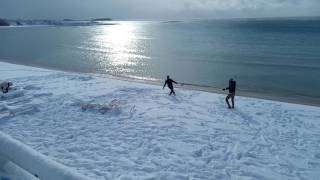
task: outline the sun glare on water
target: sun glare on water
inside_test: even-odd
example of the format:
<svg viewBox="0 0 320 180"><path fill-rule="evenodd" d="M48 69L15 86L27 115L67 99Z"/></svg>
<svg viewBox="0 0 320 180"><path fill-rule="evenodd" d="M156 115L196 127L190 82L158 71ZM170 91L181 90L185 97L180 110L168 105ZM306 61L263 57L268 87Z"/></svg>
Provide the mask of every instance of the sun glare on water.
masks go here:
<svg viewBox="0 0 320 180"><path fill-rule="evenodd" d="M121 24L109 26L105 26L100 29L100 32L95 38L96 43L99 43L100 49L104 49L106 51L107 61L109 61L104 63L109 63L115 66L132 66L138 63L143 56L139 55L139 51L138 42L139 40L136 33L136 25L131 23L121 23Z"/></svg>

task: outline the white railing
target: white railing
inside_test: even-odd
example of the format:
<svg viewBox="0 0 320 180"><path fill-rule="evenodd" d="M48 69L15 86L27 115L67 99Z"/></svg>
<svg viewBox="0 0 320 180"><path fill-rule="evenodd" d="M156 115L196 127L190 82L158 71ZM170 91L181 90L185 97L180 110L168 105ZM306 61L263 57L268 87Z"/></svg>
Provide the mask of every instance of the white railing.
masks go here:
<svg viewBox="0 0 320 180"><path fill-rule="evenodd" d="M5 173L13 174L19 176L23 176L23 179L30 180L84 180L90 180L90 178L84 176L79 174L67 167L52 160L27 146L5 134L0 131L0 170L5 171Z"/></svg>

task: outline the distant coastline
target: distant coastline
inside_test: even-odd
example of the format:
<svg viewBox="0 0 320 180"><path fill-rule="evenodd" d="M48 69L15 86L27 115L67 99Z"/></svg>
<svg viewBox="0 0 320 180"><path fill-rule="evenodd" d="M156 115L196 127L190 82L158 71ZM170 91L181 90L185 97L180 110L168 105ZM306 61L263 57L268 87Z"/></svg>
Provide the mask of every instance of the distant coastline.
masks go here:
<svg viewBox="0 0 320 180"><path fill-rule="evenodd" d="M108 23L105 21L112 21L112 19L110 18L99 18L88 20L77 20L69 19L57 20L37 19L28 20L22 19L16 19L16 20L0 18L0 26L24 26L29 25L27 26L34 25L44 25L63 26L82 26L101 25L114 25L115 23Z"/></svg>

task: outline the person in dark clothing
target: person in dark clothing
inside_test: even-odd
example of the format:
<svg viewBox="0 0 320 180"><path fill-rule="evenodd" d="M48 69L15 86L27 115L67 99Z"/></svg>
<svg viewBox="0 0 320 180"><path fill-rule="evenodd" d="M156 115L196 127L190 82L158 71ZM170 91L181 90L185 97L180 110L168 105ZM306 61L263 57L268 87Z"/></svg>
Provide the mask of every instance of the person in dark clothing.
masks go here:
<svg viewBox="0 0 320 180"><path fill-rule="evenodd" d="M229 90L229 94L227 95L226 99L225 99L229 109L234 108L234 100L236 88L236 81L231 78L229 81L229 85L228 87L223 89L225 92L225 90ZM230 106L229 100L231 97L232 106Z"/></svg>
<svg viewBox="0 0 320 180"><path fill-rule="evenodd" d="M170 96L171 94L176 95L174 90L173 83L178 84L178 83L171 79L170 80L170 76L168 75L163 87L163 90L167 84L169 86L167 87L171 90L169 94Z"/></svg>
<svg viewBox="0 0 320 180"><path fill-rule="evenodd" d="M10 88L13 84L14 83L10 82L4 81L6 82L2 82L0 85L1 91L4 93L8 93Z"/></svg>

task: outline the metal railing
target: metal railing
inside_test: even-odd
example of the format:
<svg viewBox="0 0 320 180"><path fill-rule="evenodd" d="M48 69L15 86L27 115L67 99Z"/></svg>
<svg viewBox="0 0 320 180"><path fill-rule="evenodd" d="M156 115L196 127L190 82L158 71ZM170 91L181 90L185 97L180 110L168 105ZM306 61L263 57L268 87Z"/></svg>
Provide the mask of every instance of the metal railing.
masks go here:
<svg viewBox="0 0 320 180"><path fill-rule="evenodd" d="M84 176L74 171L67 167L52 160L46 156L36 151L20 142L5 134L0 131L0 170L7 171L4 173L14 174L18 176L23 176L23 179L30 180L34 180L38 179L45 180L90 180L90 178Z"/></svg>

